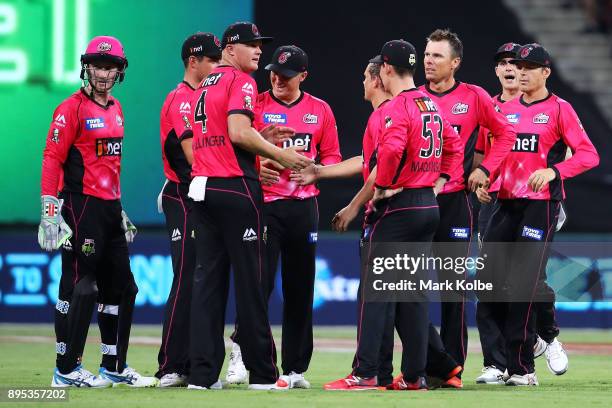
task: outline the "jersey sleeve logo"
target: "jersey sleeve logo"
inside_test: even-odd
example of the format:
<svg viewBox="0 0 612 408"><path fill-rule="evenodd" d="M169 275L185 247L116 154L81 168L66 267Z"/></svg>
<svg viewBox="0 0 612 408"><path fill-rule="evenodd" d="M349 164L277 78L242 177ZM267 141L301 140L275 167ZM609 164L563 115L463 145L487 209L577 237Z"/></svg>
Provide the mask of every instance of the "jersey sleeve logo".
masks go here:
<svg viewBox="0 0 612 408"><path fill-rule="evenodd" d="M55 118L54 121L55 126L64 127L66 126L66 120L64 114L59 113Z"/></svg>
<svg viewBox="0 0 612 408"><path fill-rule="evenodd" d="M183 115L182 118L184 125L186 129L190 129L192 128L187 116L185 115Z"/></svg>
<svg viewBox="0 0 612 408"><path fill-rule="evenodd" d="M419 97L421 98L416 98L413 100L415 103L420 112L437 112L437 108L434 102L428 97Z"/></svg>
<svg viewBox="0 0 612 408"><path fill-rule="evenodd" d="M53 128L52 136L51 140L57 144L59 143L59 129L55 128L54 130Z"/></svg>
<svg viewBox="0 0 612 408"><path fill-rule="evenodd" d="M467 113L469 109L469 105L461 102L457 102L452 108L452 113L456 115L461 114L465 114Z"/></svg>
<svg viewBox="0 0 612 408"><path fill-rule="evenodd" d="M317 124L318 122L318 116L313 114L308 113L303 116L303 122L307 124Z"/></svg>
<svg viewBox="0 0 612 408"><path fill-rule="evenodd" d="M549 116L543 113L537 114L539 115L534 116L533 121L534 124L547 124L549 120Z"/></svg>
<svg viewBox="0 0 612 408"><path fill-rule="evenodd" d="M249 110L253 110L254 109L253 107L252 100L251 96L246 95L245 97L244 95L244 108Z"/></svg>
<svg viewBox="0 0 612 408"><path fill-rule="evenodd" d="M251 95L254 93L254 89L253 85L249 82L247 82L241 88L244 93Z"/></svg>
<svg viewBox="0 0 612 408"><path fill-rule="evenodd" d="M123 127L123 121L122 117L118 114L116 116L116 121L117 125L121 127L122 125Z"/></svg>
<svg viewBox="0 0 612 408"><path fill-rule="evenodd" d="M388 128L392 126L392 120L390 116L386 116L384 119L385 124L385 128Z"/></svg>
<svg viewBox="0 0 612 408"><path fill-rule="evenodd" d="M191 107L189 102L181 102L180 106L179 107L179 113L183 115L192 113L191 112Z"/></svg>

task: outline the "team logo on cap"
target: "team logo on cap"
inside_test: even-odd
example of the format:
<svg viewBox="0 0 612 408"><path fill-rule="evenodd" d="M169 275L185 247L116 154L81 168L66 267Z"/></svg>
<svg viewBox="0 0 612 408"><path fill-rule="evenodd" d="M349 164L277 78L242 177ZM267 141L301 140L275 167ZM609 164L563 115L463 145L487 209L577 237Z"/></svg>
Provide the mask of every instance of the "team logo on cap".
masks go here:
<svg viewBox="0 0 612 408"><path fill-rule="evenodd" d="M278 58L278 63L282 64L286 63L288 59L292 54L289 52L284 52L280 54Z"/></svg>
<svg viewBox="0 0 612 408"><path fill-rule="evenodd" d="M213 39L216 46L219 47L221 46L221 42L220 41L217 37L218 36L213 36Z"/></svg>
<svg viewBox="0 0 612 408"><path fill-rule="evenodd" d="M527 47L523 49L522 49L520 54L521 58L525 58L529 55L533 48L531 47Z"/></svg>
<svg viewBox="0 0 612 408"><path fill-rule="evenodd" d="M504 48L504 52L505 51L509 52L513 50L514 46L514 44L512 43L507 43Z"/></svg>
<svg viewBox="0 0 612 408"><path fill-rule="evenodd" d="M254 24L252 24L252 32L255 36L259 36L259 32L257 26Z"/></svg>
<svg viewBox="0 0 612 408"><path fill-rule="evenodd" d="M97 51L103 53L109 52L111 50L112 46L110 43L106 42L100 42L97 47Z"/></svg>

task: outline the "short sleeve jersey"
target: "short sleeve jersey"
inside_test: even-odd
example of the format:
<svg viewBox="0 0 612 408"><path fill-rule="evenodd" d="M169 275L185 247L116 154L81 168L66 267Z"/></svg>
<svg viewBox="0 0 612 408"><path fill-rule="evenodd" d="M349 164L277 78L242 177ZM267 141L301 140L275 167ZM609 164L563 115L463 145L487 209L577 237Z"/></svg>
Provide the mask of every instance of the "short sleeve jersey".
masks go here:
<svg viewBox="0 0 612 408"><path fill-rule="evenodd" d="M520 97L500 105L509 122L515 126L517 133L517 139L500 172L501 184L497 198L506 199L560 200L565 199L564 180L579 174L599 164L598 153L588 137L575 111L568 102L551 93L544 100L527 103ZM558 176L541 191L536 193L528 185L529 178L534 171L551 167ZM565 160L566 152L568 145L573 153L571 158Z"/></svg>
<svg viewBox="0 0 612 408"><path fill-rule="evenodd" d="M384 121L384 131L379 141L376 186L380 188L417 188L432 187L437 179L442 175L447 176L461 166L461 145L459 137L449 123L444 120L436 105L429 96L415 88L410 90L403 91L383 107Z"/></svg>
<svg viewBox="0 0 612 408"><path fill-rule="evenodd" d="M195 91L187 82L183 81L177 85L177 87L168 94L161 109L160 118L160 133L164 174L167 179L176 183L189 183L191 179L191 167L186 158L181 145L182 141L193 136L192 128L189 119L192 115L191 100Z"/></svg>
<svg viewBox="0 0 612 408"><path fill-rule="evenodd" d="M466 188L465 181L466 176L470 174L473 162L474 151L480 126L485 126L491 130L494 135L499 137L495 148L486 156L481 165L490 173L496 171L511 148L516 136L512 127L495 108L488 93L480 87L458 81L451 89L441 93L434 92L427 84L419 88L428 94L439 107L446 120L452 125L460 136L463 146L463 166L455 171L442 190L441 194L459 191Z"/></svg>
<svg viewBox="0 0 612 408"><path fill-rule="evenodd" d="M107 200L114 200L121 198L120 178L122 147L124 134L124 118L121 106L115 98L109 96L108 104L104 106L93 100L82 88L70 96L59 105L54 112L43 153L42 194L55 196L58 191L75 192ZM59 168L63 175L57 173Z"/></svg>
<svg viewBox="0 0 612 408"><path fill-rule="evenodd" d="M370 175L370 174L377 164L378 144L381 136L385 128L385 119L383 108L390 100L386 100L371 113L367 123L363 138L363 149L362 153L363 159L362 173L365 185Z"/></svg>
<svg viewBox="0 0 612 408"><path fill-rule="evenodd" d="M297 100L291 104L287 104L275 97L270 90L259 95L255 116L255 127L260 130L270 125L287 126L295 129L295 136L277 146L284 148L303 145L304 149L300 153L311 159L317 159L323 165L335 164L341 161L336 123L332 110L326 102L307 93L302 92ZM288 168L280 172L280 180L271 186L263 185L264 202L269 202L281 199L306 199L318 195L319 191L315 185L301 186L289 179L291 172Z"/></svg>
<svg viewBox="0 0 612 408"><path fill-rule="evenodd" d="M258 179L258 174L255 165L255 155L233 144L229 137L228 126L228 116L234 114L242 114L248 116L252 121L254 117L255 106L258 93L256 84L252 77L234 67L226 66L217 66L209 76L205 78L195 92L191 103L192 113L190 120L193 129L193 141L192 146L194 158L192 168L192 176L200 176L226 178L243 177Z"/></svg>

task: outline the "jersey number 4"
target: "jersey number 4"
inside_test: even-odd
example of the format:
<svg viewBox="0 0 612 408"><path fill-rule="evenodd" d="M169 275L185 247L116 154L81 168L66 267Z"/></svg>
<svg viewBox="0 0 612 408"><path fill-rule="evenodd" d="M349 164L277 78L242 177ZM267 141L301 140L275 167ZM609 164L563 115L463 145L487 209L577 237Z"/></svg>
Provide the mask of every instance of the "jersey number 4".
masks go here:
<svg viewBox="0 0 612 408"><path fill-rule="evenodd" d="M424 158L429 158L433 155L437 158L441 156L442 150L442 137L443 123L441 117L437 114L428 114L426 115L422 115L422 136L429 144L427 148L420 148L419 157ZM436 149L436 139L438 140L438 146ZM437 128L433 125L437 124Z"/></svg>
<svg viewBox="0 0 612 408"><path fill-rule="evenodd" d="M194 114L194 123L201 123L202 129L202 133L206 133L206 128L207 116L205 112L205 99L207 91L208 90L204 90L201 95L197 102Z"/></svg>

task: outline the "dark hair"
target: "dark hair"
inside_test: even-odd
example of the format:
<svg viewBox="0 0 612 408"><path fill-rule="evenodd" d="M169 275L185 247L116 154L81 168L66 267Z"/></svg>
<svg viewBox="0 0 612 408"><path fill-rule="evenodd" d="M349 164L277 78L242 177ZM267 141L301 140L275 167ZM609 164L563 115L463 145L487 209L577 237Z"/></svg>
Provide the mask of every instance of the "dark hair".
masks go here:
<svg viewBox="0 0 612 408"><path fill-rule="evenodd" d="M446 41L449 43L452 53L453 58L463 58L463 45L461 41L456 33L452 32L448 29L437 29L433 32L426 38L427 42L433 41L435 42L442 41Z"/></svg>
<svg viewBox="0 0 612 408"><path fill-rule="evenodd" d="M198 60L196 61L201 62L205 56L203 55L192 55ZM182 60L185 68L187 68L189 60L189 57L186 58ZM208 56L208 58L212 60L217 62L220 61L220 58L217 58Z"/></svg>
<svg viewBox="0 0 612 408"><path fill-rule="evenodd" d="M414 76L416 69L416 64L415 66L411 68L392 65L392 66L396 73L399 77L404 77L408 75L413 76Z"/></svg>

